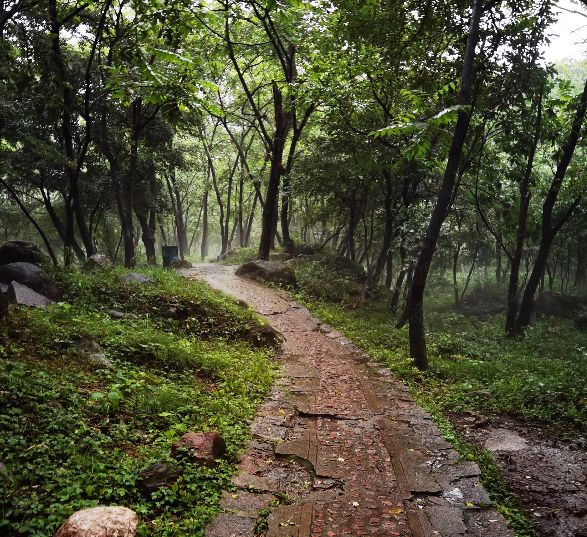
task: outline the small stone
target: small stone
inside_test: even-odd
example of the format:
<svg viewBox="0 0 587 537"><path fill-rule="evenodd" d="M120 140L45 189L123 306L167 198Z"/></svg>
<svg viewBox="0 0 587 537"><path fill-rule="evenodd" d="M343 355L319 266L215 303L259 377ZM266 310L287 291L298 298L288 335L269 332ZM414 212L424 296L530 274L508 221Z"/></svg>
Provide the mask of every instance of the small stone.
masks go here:
<svg viewBox="0 0 587 537"><path fill-rule="evenodd" d="M96 342L88 338L82 337L75 344L82 355L89 361L98 366L109 369L114 366L106 356L104 349Z"/></svg>
<svg viewBox="0 0 587 537"><path fill-rule="evenodd" d="M9 285L8 296L8 301L13 304L18 305L31 307L44 308L51 304L51 300L26 286L14 281Z"/></svg>
<svg viewBox="0 0 587 537"><path fill-rule="evenodd" d="M112 310L108 310L108 315L113 319L119 320L124 318L126 315L125 313L120 311L111 309Z"/></svg>
<svg viewBox="0 0 587 537"><path fill-rule="evenodd" d="M180 475L178 469L171 464L166 462L155 462L155 463L142 470L139 474L137 481L137 486L143 491L147 493L151 493L161 488L170 486L177 481Z"/></svg>
<svg viewBox="0 0 587 537"><path fill-rule="evenodd" d="M225 455L226 447L224 439L216 432L189 432L183 435L180 440L174 443L171 449L171 454L175 459L182 455L182 451L193 462L197 464L210 466L215 464L216 460L221 458Z"/></svg>
<svg viewBox="0 0 587 537"><path fill-rule="evenodd" d="M135 537L138 525L138 517L136 513L130 509L120 506L113 506L109 507L102 506L80 510L76 512L59 528L54 537Z"/></svg>
<svg viewBox="0 0 587 537"><path fill-rule="evenodd" d="M102 269L107 268L112 266L112 263L108 257L104 255L100 254L95 254L88 257L82 266L82 270L86 271L90 271Z"/></svg>
<svg viewBox="0 0 587 537"><path fill-rule="evenodd" d="M122 276L121 281L128 283L146 284L150 284L155 283L153 279L145 275L138 273L130 273Z"/></svg>

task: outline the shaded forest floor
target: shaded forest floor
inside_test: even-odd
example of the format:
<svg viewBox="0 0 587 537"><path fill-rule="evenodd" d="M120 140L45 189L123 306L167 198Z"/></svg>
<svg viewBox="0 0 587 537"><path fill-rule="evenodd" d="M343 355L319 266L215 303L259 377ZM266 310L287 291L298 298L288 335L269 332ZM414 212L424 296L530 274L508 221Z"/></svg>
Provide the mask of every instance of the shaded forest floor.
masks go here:
<svg viewBox="0 0 587 537"><path fill-rule="evenodd" d="M237 454L249 436L248 424L273 381L273 368L270 359L274 351L263 323L250 311L200 282L187 282L176 274L159 270L139 270L148 280L141 283L124 281L129 271L108 268L95 273L65 272L54 275L65 292L63 302L44 309L12 308L0 327L0 535L50 536L75 510L98 505L124 505L138 512L140 523L138 535L203 535L205 524L216 514L221 491L229 485ZM170 446L187 431L217 430L226 441L228 458L210 469L170 457ZM141 472L156 462L173 468L168 486L153 490L141 485Z"/></svg>

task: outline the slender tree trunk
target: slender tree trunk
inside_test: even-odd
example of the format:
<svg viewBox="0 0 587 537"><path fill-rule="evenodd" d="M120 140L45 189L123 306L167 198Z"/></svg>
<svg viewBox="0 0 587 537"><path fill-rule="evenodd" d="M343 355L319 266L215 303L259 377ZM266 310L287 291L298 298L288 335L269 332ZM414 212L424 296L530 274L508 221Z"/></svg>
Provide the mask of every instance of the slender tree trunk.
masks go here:
<svg viewBox="0 0 587 537"><path fill-rule="evenodd" d="M259 259L268 259L270 251L276 235L277 213L280 180L284 169L282 160L284 149L290 126L290 114L283 109L283 96L276 83L273 81L273 90L275 125L275 134L273 138L272 149L272 154L269 179L262 216L262 228L258 255Z"/></svg>
<svg viewBox="0 0 587 537"><path fill-rule="evenodd" d="M180 257L183 261L188 253L189 248L185 223L184 218L184 212L181 194L178 187L175 172L175 168L173 165L168 175L166 175L166 180L170 197L172 208L174 215L174 219L178 240L178 245Z"/></svg>
<svg viewBox="0 0 587 537"><path fill-rule="evenodd" d="M294 246L294 242L290 235L289 217L291 193L290 190L290 178L288 173L284 176L281 200L281 210L280 214L281 222L282 238L285 252L291 252Z"/></svg>
<svg viewBox="0 0 587 537"><path fill-rule="evenodd" d="M458 115L448 159L442 183L438 193L438 199L431 217L415 268L408 299L409 337L410 353L414 360L415 366L422 370L427 369L428 365L424 324L423 300L428 275L441 227L448 213L454 195L455 183L462 155L462 149L468 131L469 121L469 112L461 110ZM474 72L475 49L479 38L479 26L482 14L482 0L474 0L463 65L461 86L459 93L458 104L462 106L470 106L472 101L472 95Z"/></svg>
<svg viewBox="0 0 587 537"><path fill-rule="evenodd" d="M461 249L461 245L459 244L453 253L452 266L453 290L454 290L455 306L458 307L459 303L460 294L458 286L458 265L459 257Z"/></svg>
<svg viewBox="0 0 587 537"><path fill-rule="evenodd" d="M208 255L209 251L209 233L208 210L208 202L209 194L207 186L203 195L202 204L203 208L202 225L202 236L200 256L203 261Z"/></svg>
<svg viewBox="0 0 587 537"><path fill-rule="evenodd" d="M587 108L587 79L585 84L575 116L568 140L563 148L560 160L551 185L544 202L542 211L541 239L538 253L524 292L518 317L518 328L523 329L529 325L534 307L534 296L545 268L554 238L564 223L570 216L580 201L580 198L576 199L563 216L560 217L558 223L553 223L553 212L565 175L574 153L580 134Z"/></svg>
<svg viewBox="0 0 587 537"><path fill-rule="evenodd" d="M518 293L519 271L523 253L526 236L527 222L531 193L530 192L530 182L532 174L535 154L540 140L542 121L542 88L537 101L535 127L533 140L530 149L525 172L519 186L520 205L516 233L516 242L510 265L510 275L507 299L506 326L505 325L506 332L509 336L513 336L517 332L516 319L518 307Z"/></svg>

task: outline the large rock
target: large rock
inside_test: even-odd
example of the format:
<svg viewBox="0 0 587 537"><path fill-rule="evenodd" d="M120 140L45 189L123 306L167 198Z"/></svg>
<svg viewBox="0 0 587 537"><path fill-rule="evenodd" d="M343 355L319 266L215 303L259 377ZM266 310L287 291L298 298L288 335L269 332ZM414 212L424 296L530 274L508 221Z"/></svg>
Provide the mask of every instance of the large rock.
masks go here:
<svg viewBox="0 0 587 537"><path fill-rule="evenodd" d="M135 537L138 525L138 517L136 513L130 509L121 506L103 507L105 506L97 507L80 510L75 513L59 528L54 537Z"/></svg>
<svg viewBox="0 0 587 537"><path fill-rule="evenodd" d="M226 447L224 439L216 432L189 432L183 435L178 441L174 443L171 449L171 455L176 458L182 455L186 455L191 461L199 465L212 466L216 460L221 458L225 455Z"/></svg>
<svg viewBox="0 0 587 537"><path fill-rule="evenodd" d="M44 308L53 302L45 296L38 293L28 287L21 284L13 280L10 285L8 291L8 302L17 305L31 307Z"/></svg>
<svg viewBox="0 0 587 537"><path fill-rule="evenodd" d="M161 488L170 486L177 481L180 475L178 469L171 464L166 462L157 462L140 471L137 481L138 488L147 493L151 493Z"/></svg>
<svg viewBox="0 0 587 537"><path fill-rule="evenodd" d="M89 256L83 264L82 269L87 272L106 268L111 267L112 263L108 257L104 255L100 254L95 254L90 256Z"/></svg>
<svg viewBox="0 0 587 537"><path fill-rule="evenodd" d="M4 243L0 248L0 265L10 264L16 262L25 262L39 265L47 261L48 259L47 255L35 244L30 242L14 240Z"/></svg>
<svg viewBox="0 0 587 537"><path fill-rule="evenodd" d="M9 284L14 281L54 300L60 300L61 293L58 287L48 278L43 269L36 265L28 262L15 262L4 265L0 265L0 283Z"/></svg>
<svg viewBox="0 0 587 537"><path fill-rule="evenodd" d="M295 274L293 268L281 262L275 261L256 260L244 264L236 270L236 275L249 279L260 280L272 283L296 286Z"/></svg>

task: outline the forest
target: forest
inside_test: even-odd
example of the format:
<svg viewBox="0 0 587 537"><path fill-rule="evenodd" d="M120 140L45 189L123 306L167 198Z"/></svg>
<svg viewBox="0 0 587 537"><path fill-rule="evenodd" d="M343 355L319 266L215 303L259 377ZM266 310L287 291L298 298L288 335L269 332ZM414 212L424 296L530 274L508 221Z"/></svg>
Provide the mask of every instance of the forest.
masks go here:
<svg viewBox="0 0 587 537"><path fill-rule="evenodd" d="M131 507L139 518L119 535L293 536L362 535L358 515L345 534L342 511L322 533L286 529L278 514L297 507L303 492L281 491L255 515L254 528L234 530L223 522L222 490L235 490L235 468L251 438L258 440L254 425L292 355L306 354L302 369L319 371L315 408L348 408L327 385L354 374L363 390L377 382L342 353L339 362L314 362L315 355L329 355L312 334L336 334L405 384L418 409L424 408L436 428L421 436L447 440L462 460L477 463L488 503L460 498L466 535L579 536L587 534L586 420L587 416L587 64L584 41L557 62L545 59L561 12L587 26L586 0L94 0L1 0L0 5L0 238L0 425L0 535L94 535L62 525L75 510L106 505ZM175 456L178 435L221 433L222 453L202 463ZM316 329L304 338L268 307L285 291L309 316L302 326L320 319ZM380 520L374 535L418 535L409 509L419 493L408 486L412 498L398 508L396 534ZM472 506L504 518L504 529L473 533L468 508ZM314 416L318 444L332 410L307 412L292 402L301 417ZM271 443L273 457L295 432L295 420L284 411L289 434ZM437 528L432 514L421 527L448 536L465 534ZM311 479L343 480L318 468L319 455ZM438 494L455 507L443 483L427 500ZM270 285L255 294L251 278ZM364 505L343 487L351 506ZM389 457L401 459L396 443Z"/></svg>

